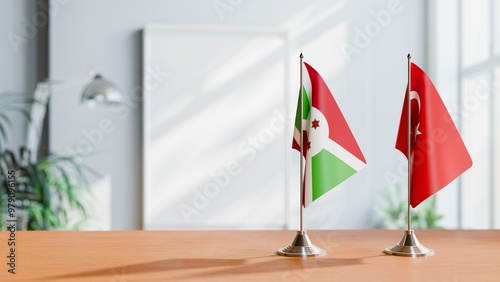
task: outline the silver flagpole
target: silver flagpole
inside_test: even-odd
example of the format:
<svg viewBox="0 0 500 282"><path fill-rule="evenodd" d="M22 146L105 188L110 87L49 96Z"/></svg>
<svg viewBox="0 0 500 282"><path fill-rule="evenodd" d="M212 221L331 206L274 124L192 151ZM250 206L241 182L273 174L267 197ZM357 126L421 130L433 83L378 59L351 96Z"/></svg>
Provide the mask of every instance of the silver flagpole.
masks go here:
<svg viewBox="0 0 500 282"><path fill-rule="evenodd" d="M408 192L407 215L407 229L399 243L391 247L385 248L384 253L392 255L404 256L411 257L430 256L434 255L434 250L427 248L421 244L419 242L411 227L411 206L410 202L411 198L411 188L412 190L411 181L412 170L411 153L411 78L411 55L407 54L408 66L408 79L407 100L406 99L407 107L407 148L408 170Z"/></svg>
<svg viewBox="0 0 500 282"><path fill-rule="evenodd" d="M303 55L301 52L300 57L300 88L299 92L300 106L299 114L300 114L300 155L301 153L300 160L300 185L299 183L300 191L300 195L299 199L300 201L299 205L300 211L300 232L304 231L303 230L303 214L304 192L304 188L303 183L304 177L303 155L304 157L303 138L303 121L302 123L303 117L303 61Z"/></svg>
<svg viewBox="0 0 500 282"><path fill-rule="evenodd" d="M299 183L300 191L300 226L295 237L293 242L289 245L278 250L277 254L282 256L299 257L318 256L325 255L326 251L314 245L310 240L305 229L303 229L303 214L304 192L304 163L303 159L304 157L303 134L303 93L303 55L301 52L300 57L300 81L299 100L300 138L299 142L300 146L300 185Z"/></svg>
<svg viewBox="0 0 500 282"><path fill-rule="evenodd" d="M411 99L410 95L411 91L411 56L409 52L407 56L408 64L408 78L407 101L407 107L408 111L407 118L407 145L408 175L407 179L408 193L407 200L408 198L407 209L407 220L408 226L407 230L410 231L411 229L410 194L411 196L411 174L412 170L411 159Z"/></svg>

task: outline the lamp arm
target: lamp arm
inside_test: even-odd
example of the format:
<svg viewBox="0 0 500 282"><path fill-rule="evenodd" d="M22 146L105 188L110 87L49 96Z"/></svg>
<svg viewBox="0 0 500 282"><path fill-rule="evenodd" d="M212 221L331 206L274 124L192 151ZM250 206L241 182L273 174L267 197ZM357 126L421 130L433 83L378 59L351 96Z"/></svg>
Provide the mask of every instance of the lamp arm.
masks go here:
<svg viewBox="0 0 500 282"><path fill-rule="evenodd" d="M25 144L31 155L31 161L35 162L37 160L40 143L43 131L43 123L45 118L49 99L53 91L56 90L91 81L95 77L96 73L95 68L90 68L87 76L84 77L80 76L65 80L51 79L46 79L43 81L37 83L34 93L35 103L31 106L30 121L27 130L26 144Z"/></svg>
<svg viewBox="0 0 500 282"><path fill-rule="evenodd" d="M94 73L96 72L89 72L89 75L86 77L79 77L68 79L63 80L55 79L47 79L40 83L44 83L48 85L54 90L58 90L62 88L65 88L73 86L91 82L94 78L96 74Z"/></svg>
<svg viewBox="0 0 500 282"><path fill-rule="evenodd" d="M27 130L26 147L29 151L31 155L31 161L36 162L40 145L41 138L43 129L43 122L44 122L49 98L52 92L51 88L51 84L48 82L38 82L34 94L34 98L36 102L31 106L30 121Z"/></svg>
<svg viewBox="0 0 500 282"><path fill-rule="evenodd" d="M87 81L92 81L86 89L91 88L94 90L89 93L85 89L82 97L88 100L95 99L95 95L106 95L105 99L110 103L120 103L122 100L120 93L112 84L102 79L102 77L96 74L95 70L92 68L89 72L90 76L85 79L80 78L76 78L68 80L59 80L47 79L37 84L34 94L35 99L38 103L33 104L31 108L31 113L30 122L27 129L26 146L30 153L31 157L31 161L36 162L40 145L41 138L43 131L43 123L46 117L47 106L50 97L54 89L57 89L67 87ZM97 87L98 94L95 93L96 89Z"/></svg>

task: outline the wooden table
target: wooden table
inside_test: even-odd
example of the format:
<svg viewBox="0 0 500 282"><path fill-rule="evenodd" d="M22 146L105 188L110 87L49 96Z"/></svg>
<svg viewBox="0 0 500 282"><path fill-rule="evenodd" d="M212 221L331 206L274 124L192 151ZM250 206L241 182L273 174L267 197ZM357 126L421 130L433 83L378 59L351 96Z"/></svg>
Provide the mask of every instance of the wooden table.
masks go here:
<svg viewBox="0 0 500 282"><path fill-rule="evenodd" d="M317 245L326 249L328 253L324 257L302 259L276 256L275 251L291 242L295 235L295 231L123 231L101 232L39 231L17 231L16 236L16 275L8 273L7 257L9 253L7 242L10 232L0 232L0 281L179 281L393 281L436 281L445 282L468 281L500 281L500 230L457 231L453 230L417 230L416 234L422 244L435 250L436 254L432 257L412 258L384 255L381 250L398 242L404 231L374 230L358 230L354 231L308 231L310 238Z"/></svg>

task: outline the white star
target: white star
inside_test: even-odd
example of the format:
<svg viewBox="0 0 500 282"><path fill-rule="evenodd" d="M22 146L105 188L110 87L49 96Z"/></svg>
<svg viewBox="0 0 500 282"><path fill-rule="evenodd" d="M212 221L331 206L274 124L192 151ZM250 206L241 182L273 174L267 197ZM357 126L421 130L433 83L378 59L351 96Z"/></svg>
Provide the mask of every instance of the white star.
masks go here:
<svg viewBox="0 0 500 282"><path fill-rule="evenodd" d="M414 136L415 142L417 137L417 136L423 133L419 131L419 129L420 123L418 123L415 128L415 138Z"/></svg>

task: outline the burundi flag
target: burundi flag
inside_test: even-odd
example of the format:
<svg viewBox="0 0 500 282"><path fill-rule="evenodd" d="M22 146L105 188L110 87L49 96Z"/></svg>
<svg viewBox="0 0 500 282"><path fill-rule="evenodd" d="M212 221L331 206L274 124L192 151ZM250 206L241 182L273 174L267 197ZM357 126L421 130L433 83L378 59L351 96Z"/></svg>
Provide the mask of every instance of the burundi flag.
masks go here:
<svg viewBox="0 0 500 282"><path fill-rule="evenodd" d="M300 130L303 129L303 148L302 152L305 162L304 181L302 191L303 206L306 207L315 200L347 179L366 165L366 161L353 135L334 98L323 79L316 70L306 63L304 63L302 76L303 114L300 118L300 95L297 109L293 142L292 148L297 149L300 153Z"/></svg>

